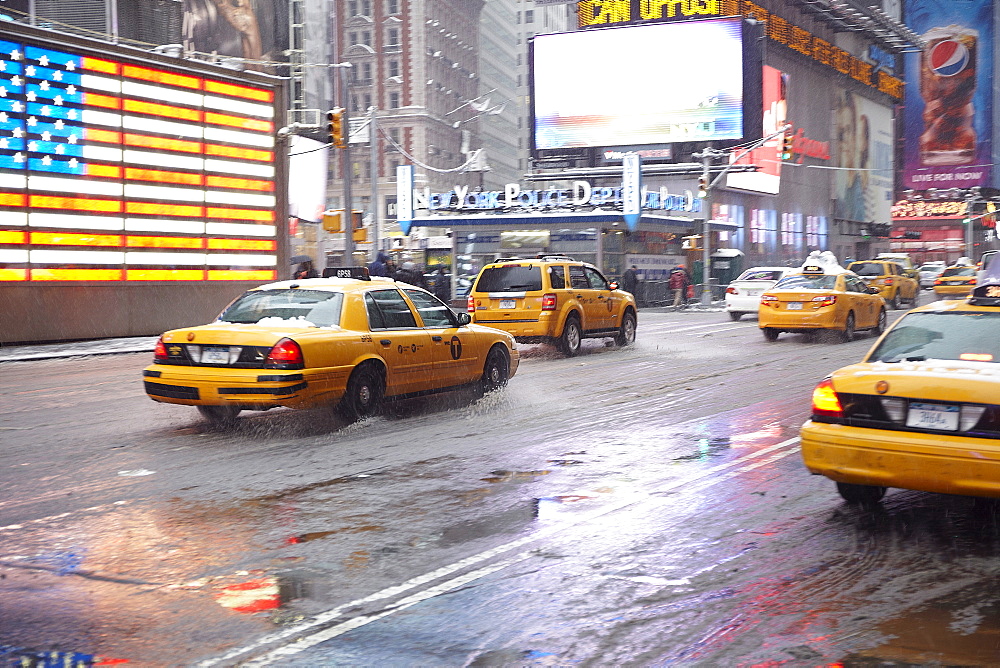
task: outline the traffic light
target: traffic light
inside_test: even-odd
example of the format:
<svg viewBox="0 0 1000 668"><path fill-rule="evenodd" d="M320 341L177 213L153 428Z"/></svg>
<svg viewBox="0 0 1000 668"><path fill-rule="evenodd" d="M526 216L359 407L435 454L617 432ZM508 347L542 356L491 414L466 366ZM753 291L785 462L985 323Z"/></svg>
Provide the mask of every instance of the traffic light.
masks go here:
<svg viewBox="0 0 1000 668"><path fill-rule="evenodd" d="M337 148L346 148L346 136L343 122L344 120L344 108L337 107L328 111L327 116L328 123L327 127L328 131L328 141Z"/></svg>
<svg viewBox="0 0 1000 668"><path fill-rule="evenodd" d="M783 160L789 160L792 158L794 145L794 136L790 130L785 132L783 139L781 158Z"/></svg>
<svg viewBox="0 0 1000 668"><path fill-rule="evenodd" d="M703 198L707 196L708 188L708 176L703 175L699 177L698 186L698 190L697 195L699 198Z"/></svg>

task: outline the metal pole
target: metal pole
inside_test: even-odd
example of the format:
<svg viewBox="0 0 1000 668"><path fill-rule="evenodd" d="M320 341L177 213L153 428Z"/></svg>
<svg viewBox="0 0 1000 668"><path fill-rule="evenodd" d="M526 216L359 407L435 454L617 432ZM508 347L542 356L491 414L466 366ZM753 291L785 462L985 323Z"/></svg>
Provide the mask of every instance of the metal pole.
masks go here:
<svg viewBox="0 0 1000 668"><path fill-rule="evenodd" d="M970 194L966 201L966 206L964 238L965 251L964 255L971 260L973 256L973 235L974 215L973 198Z"/></svg>
<svg viewBox="0 0 1000 668"><path fill-rule="evenodd" d="M703 239L703 264L702 273L703 287L700 299L700 304L706 306L710 305L712 300L710 281L710 227L711 211L710 198L711 194L710 171L710 164L712 156L709 148L702 153L703 169L702 175L705 185L705 195L702 201L704 218Z"/></svg>
<svg viewBox="0 0 1000 668"><path fill-rule="evenodd" d="M379 170L378 157L377 118L376 109L373 105L369 110L370 163L370 179L371 183L370 204L371 217L370 224L373 235L372 239L373 259L380 250L379 245L380 239L379 226L378 174Z"/></svg>
<svg viewBox="0 0 1000 668"><path fill-rule="evenodd" d="M343 227L345 236L345 243L344 250L346 266L353 266L354 262L353 213L352 188L352 169L350 145L350 128L349 115L350 99L348 86L347 69L351 67L351 63L341 63L336 66L340 69L341 79L341 105L343 109L343 123L345 138L345 146L342 150L342 172L344 207Z"/></svg>

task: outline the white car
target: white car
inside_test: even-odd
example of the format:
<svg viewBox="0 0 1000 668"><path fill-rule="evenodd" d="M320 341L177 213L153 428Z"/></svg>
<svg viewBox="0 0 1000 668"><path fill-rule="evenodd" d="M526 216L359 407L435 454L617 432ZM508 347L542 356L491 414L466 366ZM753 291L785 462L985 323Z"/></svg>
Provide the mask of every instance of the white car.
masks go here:
<svg viewBox="0 0 1000 668"><path fill-rule="evenodd" d="M925 263L918 268L920 275L920 287L924 289L929 289L933 287L935 279L948 267L947 263L943 261L931 261Z"/></svg>
<svg viewBox="0 0 1000 668"><path fill-rule="evenodd" d="M726 310L733 321L738 321L745 314L758 312L761 295L772 287L779 280L785 276L799 270L791 267L755 267L745 271L735 280L727 286L724 299Z"/></svg>

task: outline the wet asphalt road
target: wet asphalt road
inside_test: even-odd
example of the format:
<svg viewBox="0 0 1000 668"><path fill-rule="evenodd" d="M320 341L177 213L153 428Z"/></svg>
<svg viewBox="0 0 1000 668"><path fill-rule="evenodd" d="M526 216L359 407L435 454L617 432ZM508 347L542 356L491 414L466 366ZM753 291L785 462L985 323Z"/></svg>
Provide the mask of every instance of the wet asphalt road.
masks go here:
<svg viewBox="0 0 1000 668"><path fill-rule="evenodd" d="M766 344L751 317L734 324L722 313L641 313L636 346L623 350L589 340L581 356L565 360L545 346L522 346L522 367L505 391L478 401L461 393L401 404L379 419L349 426L320 411L247 413L232 431L213 430L189 408L152 403L142 394L140 372L148 353L0 363L0 449L0 646L82 653L139 666L214 665L766 665L815 666L834 662L963 665L1000 665L997 587L1000 530L995 503L895 490L875 512L843 505L830 481L807 475L797 455L797 428L807 416L809 392L827 372L858 359L872 342L866 335L848 344L786 336Z"/></svg>

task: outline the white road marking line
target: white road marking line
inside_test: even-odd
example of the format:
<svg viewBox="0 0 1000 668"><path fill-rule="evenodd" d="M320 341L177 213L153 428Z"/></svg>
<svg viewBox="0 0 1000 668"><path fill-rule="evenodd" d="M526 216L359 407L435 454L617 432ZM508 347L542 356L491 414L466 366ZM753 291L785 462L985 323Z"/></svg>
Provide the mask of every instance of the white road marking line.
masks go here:
<svg viewBox="0 0 1000 668"><path fill-rule="evenodd" d="M62 519L76 514L92 512L101 512L118 508L131 503L130 501L121 500L107 504L80 509L66 512L55 515L25 521L19 524L15 524L0 526L0 532L10 531L27 528L31 525L41 524L55 520Z"/></svg>
<svg viewBox="0 0 1000 668"><path fill-rule="evenodd" d="M341 616L343 612L361 605L388 598L427 584L438 579L584 523L641 502L634 497L579 516L562 524L537 531L533 534L463 559L407 581L318 614L312 620L282 630L220 656L200 662L198 666L214 666L262 647L326 624ZM781 450L800 441L798 436L744 455L736 459L669 482L655 492L661 493L696 483L706 487L768 464L794 453L795 449ZM463 575L402 599L399 603L420 597L421 601L431 597L427 593L441 587L443 592L502 569L529 556L531 552L524 552L504 561ZM355 619L319 631L272 651L267 656L275 655L279 650L284 654L295 653L301 642L306 649L310 639L333 629L344 629L334 633L332 637L390 614L400 608L392 606L390 610L377 616L357 618L357 625L348 627ZM780 451L760 461L753 460ZM672 503L667 499L659 499L661 504ZM732 469L720 477L715 474ZM649 501L651 497L643 497L641 501ZM405 607L420 601L414 600Z"/></svg>

